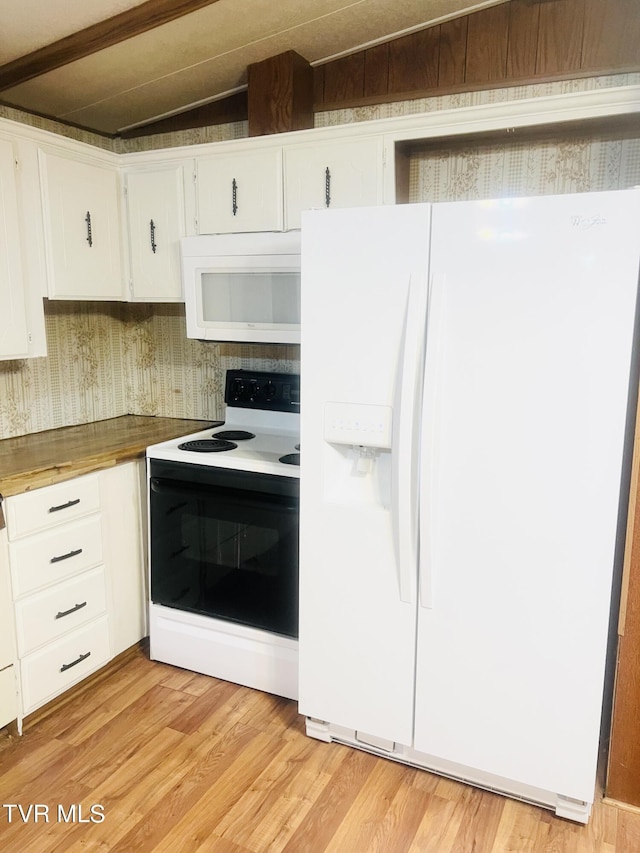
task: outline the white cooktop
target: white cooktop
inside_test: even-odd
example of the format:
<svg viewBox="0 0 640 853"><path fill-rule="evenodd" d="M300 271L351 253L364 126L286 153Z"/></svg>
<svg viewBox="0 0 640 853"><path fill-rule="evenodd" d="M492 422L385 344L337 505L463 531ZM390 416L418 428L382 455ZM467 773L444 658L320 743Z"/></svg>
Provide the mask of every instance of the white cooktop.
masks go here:
<svg viewBox="0 0 640 853"><path fill-rule="evenodd" d="M147 458L264 473L299 478L299 466L281 462L281 457L299 452L299 414L227 407L225 424L147 447ZM254 439L234 440L235 448L217 452L203 452L180 449L180 445L186 442L213 439L217 434L230 430L243 430L254 433Z"/></svg>

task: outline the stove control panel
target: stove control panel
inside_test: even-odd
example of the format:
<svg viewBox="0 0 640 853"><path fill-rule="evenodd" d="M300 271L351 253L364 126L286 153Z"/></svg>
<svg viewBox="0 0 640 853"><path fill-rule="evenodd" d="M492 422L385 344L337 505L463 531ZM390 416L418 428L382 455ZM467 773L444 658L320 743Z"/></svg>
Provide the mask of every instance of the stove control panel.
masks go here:
<svg viewBox="0 0 640 853"><path fill-rule="evenodd" d="M240 408L248 408L299 413L300 407L300 378L298 374L292 374L242 370L228 370L226 375L225 392L225 403L229 406Z"/></svg>

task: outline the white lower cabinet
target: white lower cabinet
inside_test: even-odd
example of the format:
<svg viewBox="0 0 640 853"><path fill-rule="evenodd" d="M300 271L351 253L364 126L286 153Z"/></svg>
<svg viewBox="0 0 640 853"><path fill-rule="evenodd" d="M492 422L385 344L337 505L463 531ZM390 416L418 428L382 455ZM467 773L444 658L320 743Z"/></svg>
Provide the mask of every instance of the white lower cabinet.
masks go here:
<svg viewBox="0 0 640 853"><path fill-rule="evenodd" d="M94 515L87 518L63 524L57 529L28 536L9 545L13 594L15 600L44 587L48 587L102 563L102 518L97 510Z"/></svg>
<svg viewBox="0 0 640 853"><path fill-rule="evenodd" d="M19 720L85 678L145 635L146 626L140 480L142 463L136 461L6 499L9 571L13 605L11 616L15 627L15 644L19 674Z"/></svg>
<svg viewBox="0 0 640 853"><path fill-rule="evenodd" d="M107 591L111 653L113 657L135 644L148 633L146 581L146 496L145 463L142 459L118 465L100 472L100 488L105 524L103 538L105 568L108 580Z"/></svg>
<svg viewBox="0 0 640 853"><path fill-rule="evenodd" d="M104 565L87 572L83 572L76 577L18 601L15 605L15 617L18 654L23 657L39 647L51 642L107 612Z"/></svg>
<svg viewBox="0 0 640 853"><path fill-rule="evenodd" d="M14 664L16 658L13 625L13 610L11 604L7 541L6 529L0 529L0 729L18 717L17 685Z"/></svg>
<svg viewBox="0 0 640 853"><path fill-rule="evenodd" d="M110 660L108 618L105 614L101 619L93 621L87 625L68 634L21 659L20 664L23 714L29 713L75 684Z"/></svg>
<svg viewBox="0 0 640 853"><path fill-rule="evenodd" d="M16 682L13 665L0 670L0 728L5 726L17 718L17 693Z"/></svg>

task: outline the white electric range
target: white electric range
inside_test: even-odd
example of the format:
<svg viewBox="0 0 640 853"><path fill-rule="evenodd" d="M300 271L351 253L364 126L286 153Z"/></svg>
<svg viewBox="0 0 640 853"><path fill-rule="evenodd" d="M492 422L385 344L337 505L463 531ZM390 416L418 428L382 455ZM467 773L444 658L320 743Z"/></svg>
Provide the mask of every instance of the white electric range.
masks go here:
<svg viewBox="0 0 640 853"><path fill-rule="evenodd" d="M151 658L291 698L297 698L299 464L299 376L291 374L228 370L225 385L225 424L147 448L148 472L150 580L150 644Z"/></svg>

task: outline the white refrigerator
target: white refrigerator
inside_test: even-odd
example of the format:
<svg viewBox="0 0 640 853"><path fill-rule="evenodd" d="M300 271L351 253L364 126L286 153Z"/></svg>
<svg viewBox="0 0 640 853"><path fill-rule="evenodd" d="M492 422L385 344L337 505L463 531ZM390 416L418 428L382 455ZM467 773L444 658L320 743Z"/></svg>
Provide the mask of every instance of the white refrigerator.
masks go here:
<svg viewBox="0 0 640 853"><path fill-rule="evenodd" d="M563 816L586 823L594 796L612 596L620 577L638 375L634 345L640 250L640 191L630 190L576 195L308 212L302 223L301 464L299 707L311 736L348 744L551 808Z"/></svg>

